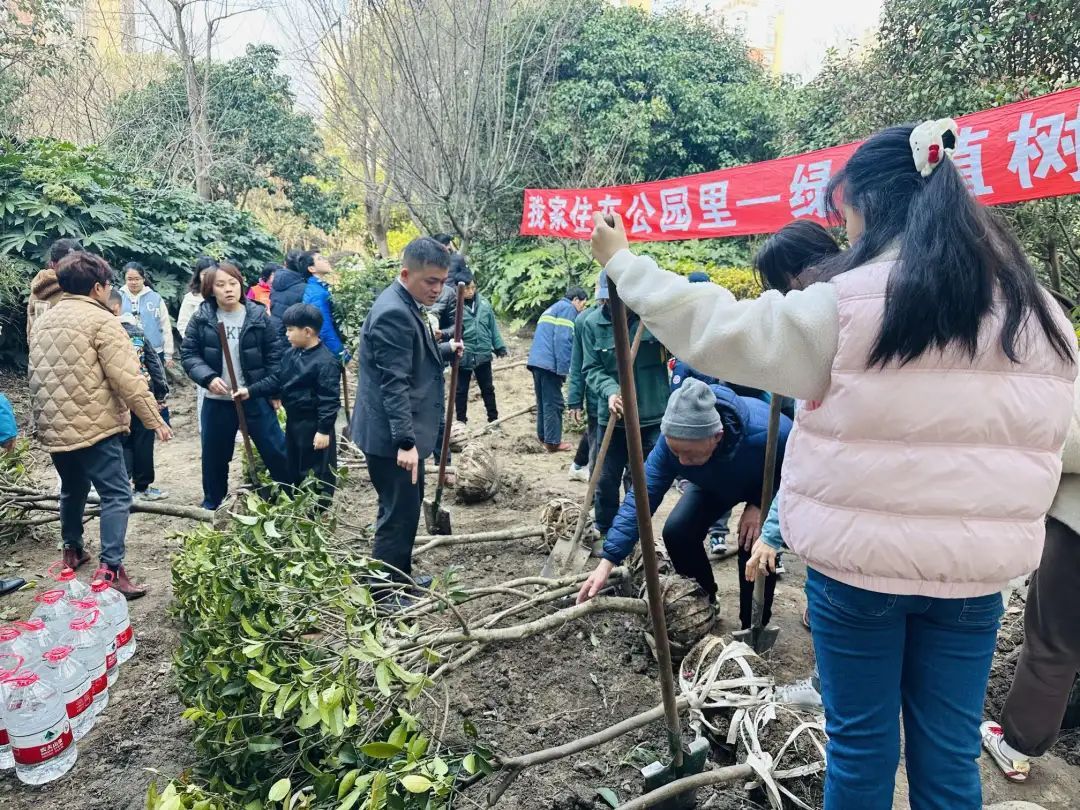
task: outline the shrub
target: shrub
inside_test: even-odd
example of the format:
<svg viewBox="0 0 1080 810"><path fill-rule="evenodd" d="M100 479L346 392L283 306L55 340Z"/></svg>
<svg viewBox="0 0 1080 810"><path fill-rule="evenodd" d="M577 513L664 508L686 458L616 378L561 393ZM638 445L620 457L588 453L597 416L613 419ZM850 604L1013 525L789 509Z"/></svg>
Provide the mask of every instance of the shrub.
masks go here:
<svg viewBox="0 0 1080 810"><path fill-rule="evenodd" d="M343 257L334 267L339 277L333 288L333 311L343 343L352 351L358 343L362 324L377 296L398 278L401 263L395 259L370 259L357 255Z"/></svg>
<svg viewBox="0 0 1080 810"><path fill-rule="evenodd" d="M458 773L489 769L490 752L480 749L465 758L439 747L408 708L431 683L424 675L406 670L393 658L367 582L378 573L377 564L356 556L351 541L336 545L333 522L324 516L313 520L313 495L302 493L271 504L249 495L244 513L234 514L224 530L202 526L185 535L172 569L175 614L184 625L173 669L187 719L195 725L194 742L199 762L194 772L196 787L174 783L163 792L151 787L149 807L290 807L302 794L304 808L394 807L409 810L447 808Z"/></svg>

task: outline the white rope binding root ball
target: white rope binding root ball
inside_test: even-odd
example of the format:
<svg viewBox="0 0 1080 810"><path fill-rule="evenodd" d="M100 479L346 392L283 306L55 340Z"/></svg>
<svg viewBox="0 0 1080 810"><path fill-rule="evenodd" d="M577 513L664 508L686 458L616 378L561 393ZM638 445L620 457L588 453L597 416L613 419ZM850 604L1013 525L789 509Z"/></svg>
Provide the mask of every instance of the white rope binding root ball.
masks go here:
<svg viewBox="0 0 1080 810"><path fill-rule="evenodd" d="M495 496L499 488L499 471L495 453L486 446L474 443L465 448L455 459L457 496L460 501L467 503L476 503L488 500Z"/></svg>
<svg viewBox="0 0 1080 810"><path fill-rule="evenodd" d="M565 538L572 538L575 534L577 523L581 514L581 504L577 501L565 498L557 498L548 502L541 510L540 522L545 528L544 540L548 550L552 549L558 540ZM584 537L591 540L591 518L587 516Z"/></svg>
<svg viewBox="0 0 1080 810"><path fill-rule="evenodd" d="M680 692L689 699L692 727L699 736L706 731L715 739L736 747L738 759L753 768L757 779L747 785L747 789L759 788L764 791L771 807L779 809L785 806L782 796L796 807L812 810L811 806L781 781L817 775L825 770L825 733L823 716L799 708L779 703L774 700L774 679L767 672L767 664L757 656L749 645L708 634L684 659L679 675Z"/></svg>
<svg viewBox="0 0 1080 810"><path fill-rule="evenodd" d="M676 574L660 576L661 592L673 661L680 662L697 643L714 629L717 619L716 608L696 581ZM651 633L651 624L643 632L654 657L656 657L655 641ZM643 585L641 592L641 598L648 598Z"/></svg>

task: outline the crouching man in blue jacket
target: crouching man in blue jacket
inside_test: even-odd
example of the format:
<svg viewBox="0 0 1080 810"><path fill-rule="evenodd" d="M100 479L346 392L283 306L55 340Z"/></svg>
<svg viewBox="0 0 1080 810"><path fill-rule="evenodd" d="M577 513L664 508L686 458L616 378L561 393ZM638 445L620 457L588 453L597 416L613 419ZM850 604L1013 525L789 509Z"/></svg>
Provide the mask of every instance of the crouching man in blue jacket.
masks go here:
<svg viewBox="0 0 1080 810"><path fill-rule="evenodd" d="M663 541L676 572L697 581L713 601L718 587L702 540L718 517L740 503L746 503L739 527L740 622L745 630L751 623L753 585L745 580L744 569L761 526L760 499L763 481L769 406L761 400L736 395L731 389L721 385L710 386L697 379L688 379L671 395L661 425L661 437L647 458L646 475L650 512L654 515L677 476L690 482L663 528ZM635 492L628 492L606 537L599 565L579 591L578 604L595 596L604 587L611 571L629 555L639 538L636 516ZM792 425L788 417L781 417L776 483L778 487L785 444ZM776 578L774 574L767 578L764 623L769 623Z"/></svg>

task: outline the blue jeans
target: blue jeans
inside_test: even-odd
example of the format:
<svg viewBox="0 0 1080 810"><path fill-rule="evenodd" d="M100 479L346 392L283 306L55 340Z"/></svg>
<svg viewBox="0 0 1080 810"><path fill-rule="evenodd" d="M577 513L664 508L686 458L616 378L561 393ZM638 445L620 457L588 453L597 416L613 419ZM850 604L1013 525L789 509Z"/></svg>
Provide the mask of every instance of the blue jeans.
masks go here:
<svg viewBox="0 0 1080 810"><path fill-rule="evenodd" d="M548 445L559 445L562 440L563 414L565 406L562 389L565 378L545 369L533 368L534 390L537 403L536 413L537 417L537 436L540 441Z"/></svg>
<svg viewBox="0 0 1080 810"><path fill-rule="evenodd" d="M900 714L903 709L906 763L911 810L982 810L982 799L978 763L983 703L1003 605L1000 592L963 600L887 594L845 585L808 567L806 589L828 732L825 810L892 810L895 775L900 758Z"/></svg>
<svg viewBox="0 0 1080 810"><path fill-rule="evenodd" d="M201 415L203 508L216 509L227 496L229 467L235 449L236 435L239 428L237 411L233 402L205 397ZM285 438L273 409L267 400L262 398L245 400L244 407L249 434L272 479L279 484L289 484L289 473L286 457Z"/></svg>
<svg viewBox="0 0 1080 810"><path fill-rule="evenodd" d="M83 523L84 511L91 483L100 497L100 561L115 568L123 564L125 553L125 539L132 496L131 486L124 460L123 438L119 435L113 435L93 445L77 450L50 454L61 480L61 487L59 504L62 540L65 547L83 551Z"/></svg>

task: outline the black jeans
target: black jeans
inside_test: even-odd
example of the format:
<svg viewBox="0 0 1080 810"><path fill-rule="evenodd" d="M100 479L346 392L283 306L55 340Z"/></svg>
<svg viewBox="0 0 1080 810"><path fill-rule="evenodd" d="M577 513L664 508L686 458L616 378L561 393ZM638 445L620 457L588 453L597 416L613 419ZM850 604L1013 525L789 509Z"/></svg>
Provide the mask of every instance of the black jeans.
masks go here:
<svg viewBox="0 0 1080 810"><path fill-rule="evenodd" d="M549 445L559 445L562 440L562 420L565 406L562 389L564 377L544 369L532 368L537 406L537 436L540 441Z"/></svg>
<svg viewBox="0 0 1080 810"><path fill-rule="evenodd" d="M136 415L131 413L131 431L123 439L124 460L127 472L137 492L143 492L155 481L154 457L155 431L147 429Z"/></svg>
<svg viewBox="0 0 1080 810"><path fill-rule="evenodd" d="M120 435L114 435L88 447L73 451L50 454L61 480L60 509L61 534L64 546L81 552L83 548L83 514L88 494L92 483L100 498L100 516L101 562L115 568L123 564L125 553L125 539L132 493L124 461L122 441Z"/></svg>
<svg viewBox="0 0 1080 810"><path fill-rule="evenodd" d="M675 570L681 575L695 579L709 596L714 596L718 589L708 555L704 546L704 540L710 528L720 516L730 511L735 504L713 492L709 492L690 482L663 527L663 540ZM738 554L738 572L740 589L739 610L740 622L743 629L750 628L752 618L753 584L745 580L745 569L750 553L740 548ZM763 624L767 626L770 620L777 577L774 573L766 578Z"/></svg>
<svg viewBox="0 0 1080 810"><path fill-rule="evenodd" d="M586 431L582 436L577 447L573 461L574 465L579 468L588 467L591 471L598 447L597 426L597 420L595 416L587 415Z"/></svg>
<svg viewBox="0 0 1080 810"><path fill-rule="evenodd" d="M300 486L310 473L319 481L320 502L326 509L332 501L335 490L336 446L336 437L333 430L329 435L329 446L322 450L315 450L313 444L317 429L317 419L305 419L288 414L285 433L286 457L290 484Z"/></svg>
<svg viewBox="0 0 1080 810"><path fill-rule="evenodd" d="M229 468L236 446L236 436L239 428L237 411L233 402L205 397L201 418L203 508L216 509L227 496ZM290 484L286 460L284 435L277 421L277 416L267 399L248 399L243 404L250 437L272 479L279 484Z"/></svg>
<svg viewBox="0 0 1080 810"><path fill-rule="evenodd" d="M467 423L467 413L470 383L474 375L485 406L488 423L498 419L498 415L491 360L470 369L460 368L455 400L457 422Z"/></svg>
<svg viewBox="0 0 1080 810"><path fill-rule="evenodd" d="M412 552L417 532L424 492L424 461L420 461L417 472L417 484L412 483L410 473L397 465L397 458L368 455L366 460L371 480L379 498L372 556L392 566L390 573L392 579L401 581L402 575L411 576L412 566Z"/></svg>
<svg viewBox="0 0 1080 810"><path fill-rule="evenodd" d="M620 484L628 470L628 451L624 426L618 424L615 428L598 480L595 501L596 527L601 534L605 534L610 528L618 511L620 503ZM643 448L643 456L647 458L660 436L660 425L641 427L641 437Z"/></svg>

